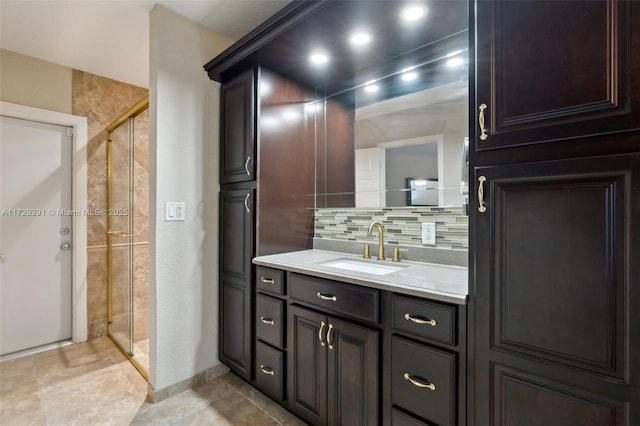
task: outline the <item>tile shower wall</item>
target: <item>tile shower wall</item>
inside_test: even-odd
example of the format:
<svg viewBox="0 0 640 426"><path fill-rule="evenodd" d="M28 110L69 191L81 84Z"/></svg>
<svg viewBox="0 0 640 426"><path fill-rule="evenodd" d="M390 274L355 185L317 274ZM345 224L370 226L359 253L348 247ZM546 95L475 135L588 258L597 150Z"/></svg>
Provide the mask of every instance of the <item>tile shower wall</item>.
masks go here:
<svg viewBox="0 0 640 426"><path fill-rule="evenodd" d="M332 208L316 209L315 216L315 238L322 239L368 243L372 243L371 236L367 236L368 227L372 221L379 221L384 225L385 242L391 244L421 246L421 222L436 222L436 248L468 250L468 217L462 214L462 208L456 207L433 207L429 208L401 208L361 209L357 208L339 209Z"/></svg>
<svg viewBox="0 0 640 426"><path fill-rule="evenodd" d="M143 97L148 94L149 90L73 69L72 78L72 114L88 117L88 131L87 164L88 209L106 209L106 154L107 134L105 127L111 123ZM136 118L135 169L135 204L133 209L135 234L134 259L134 291L135 333L136 339L148 338L148 204L149 184L148 173L149 169L148 142L148 112ZM107 334L107 260L106 237L106 216L89 216L87 225L88 263L88 338L93 339ZM114 301L114 324L124 321L123 312L117 312L117 301ZM122 247L117 247L114 254L115 259L121 257L121 253L126 250ZM114 274L118 274L118 265L116 260Z"/></svg>

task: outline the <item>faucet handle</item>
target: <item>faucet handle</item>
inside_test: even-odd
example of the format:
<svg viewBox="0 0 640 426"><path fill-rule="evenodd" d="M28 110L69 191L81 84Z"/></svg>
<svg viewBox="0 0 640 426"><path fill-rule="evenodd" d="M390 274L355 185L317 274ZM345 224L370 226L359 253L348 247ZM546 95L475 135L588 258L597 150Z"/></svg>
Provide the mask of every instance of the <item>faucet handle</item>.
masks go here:
<svg viewBox="0 0 640 426"><path fill-rule="evenodd" d="M367 259L371 258L370 253L370 248L369 244L365 244L364 247L364 251L363 258Z"/></svg>
<svg viewBox="0 0 640 426"><path fill-rule="evenodd" d="M394 247L393 250L393 254L392 261L395 262L400 262L401 260L400 252L406 252L409 250L407 249L401 249L398 247Z"/></svg>
<svg viewBox="0 0 640 426"><path fill-rule="evenodd" d="M398 247L394 247L393 250L393 254L392 261L395 262L401 262L400 251Z"/></svg>

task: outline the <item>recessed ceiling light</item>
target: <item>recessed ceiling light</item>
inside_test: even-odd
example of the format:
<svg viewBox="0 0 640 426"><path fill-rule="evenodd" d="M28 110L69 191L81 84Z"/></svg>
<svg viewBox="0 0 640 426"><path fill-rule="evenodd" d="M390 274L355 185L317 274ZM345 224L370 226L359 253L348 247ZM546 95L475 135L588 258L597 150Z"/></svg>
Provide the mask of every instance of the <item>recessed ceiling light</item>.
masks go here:
<svg viewBox="0 0 640 426"><path fill-rule="evenodd" d="M309 59L311 63L316 64L324 64L328 62L329 58L328 54L322 51L315 51L310 54Z"/></svg>
<svg viewBox="0 0 640 426"><path fill-rule="evenodd" d="M404 71L401 75L402 80L405 81L411 81L416 80L418 76L417 72L410 70L406 71Z"/></svg>
<svg viewBox="0 0 640 426"><path fill-rule="evenodd" d="M412 81L418 78L418 72L414 71L416 67L415 66L412 66L402 69L401 74L401 79L404 81Z"/></svg>
<svg viewBox="0 0 640 426"><path fill-rule="evenodd" d="M463 64L464 62L463 58L459 57L455 57L450 59L446 62L446 65L449 67L457 67Z"/></svg>
<svg viewBox="0 0 640 426"><path fill-rule="evenodd" d="M404 8L401 13L402 18L407 21L414 21L419 19L426 15L427 11L427 8L421 5L411 5Z"/></svg>
<svg viewBox="0 0 640 426"><path fill-rule="evenodd" d="M364 88L365 91L370 93L377 92L379 88L377 84L375 84L376 80L371 80L367 82L366 81Z"/></svg>
<svg viewBox="0 0 640 426"><path fill-rule="evenodd" d="M352 33L350 38L351 42L355 45L363 45L368 44L371 40L371 36L367 33L362 31L358 31L353 33Z"/></svg>

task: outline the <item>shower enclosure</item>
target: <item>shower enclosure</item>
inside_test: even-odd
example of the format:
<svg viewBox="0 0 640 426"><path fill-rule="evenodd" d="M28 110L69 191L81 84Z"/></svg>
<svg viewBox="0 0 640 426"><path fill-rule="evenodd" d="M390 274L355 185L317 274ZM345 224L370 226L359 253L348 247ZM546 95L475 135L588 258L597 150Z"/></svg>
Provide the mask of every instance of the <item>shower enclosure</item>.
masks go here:
<svg viewBox="0 0 640 426"><path fill-rule="evenodd" d="M141 100L107 128L108 135L107 152L107 207L106 216L107 266L107 290L108 336L148 381L148 273L148 214L148 96Z"/></svg>

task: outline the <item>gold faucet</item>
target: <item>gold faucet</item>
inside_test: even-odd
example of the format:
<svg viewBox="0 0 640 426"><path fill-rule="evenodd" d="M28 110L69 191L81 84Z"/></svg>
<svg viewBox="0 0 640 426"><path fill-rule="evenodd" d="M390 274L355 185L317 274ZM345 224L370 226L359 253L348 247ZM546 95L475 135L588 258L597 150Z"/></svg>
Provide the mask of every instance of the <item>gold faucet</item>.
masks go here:
<svg viewBox="0 0 640 426"><path fill-rule="evenodd" d="M374 227L378 229L379 236L378 255L377 260L385 260L384 247L384 233L382 223L375 221L370 224L367 236L371 236Z"/></svg>

